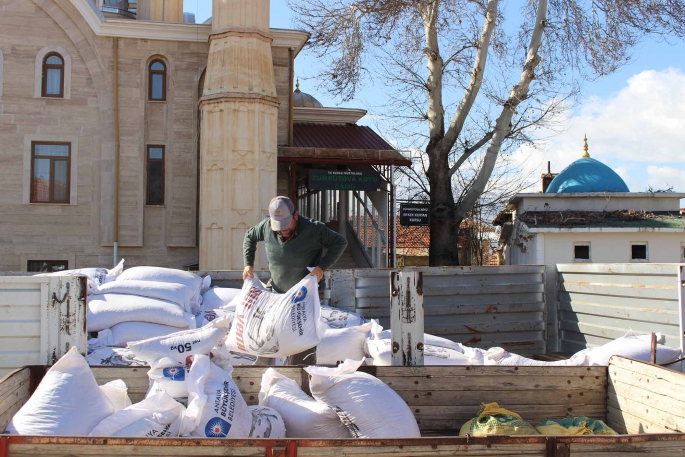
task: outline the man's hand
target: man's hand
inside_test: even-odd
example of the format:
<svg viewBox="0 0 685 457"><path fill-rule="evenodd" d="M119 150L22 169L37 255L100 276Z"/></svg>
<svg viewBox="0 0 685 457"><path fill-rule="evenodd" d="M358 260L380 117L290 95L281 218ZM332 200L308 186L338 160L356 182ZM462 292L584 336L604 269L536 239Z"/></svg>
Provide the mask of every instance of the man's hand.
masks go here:
<svg viewBox="0 0 685 457"><path fill-rule="evenodd" d="M324 271L318 266L314 268L310 274L310 275L314 275L317 277L317 281L321 281L322 277L323 279Z"/></svg>
<svg viewBox="0 0 685 457"><path fill-rule="evenodd" d="M243 271L243 275L242 276L244 282L249 275L250 278L254 278L253 270L253 266L246 266Z"/></svg>

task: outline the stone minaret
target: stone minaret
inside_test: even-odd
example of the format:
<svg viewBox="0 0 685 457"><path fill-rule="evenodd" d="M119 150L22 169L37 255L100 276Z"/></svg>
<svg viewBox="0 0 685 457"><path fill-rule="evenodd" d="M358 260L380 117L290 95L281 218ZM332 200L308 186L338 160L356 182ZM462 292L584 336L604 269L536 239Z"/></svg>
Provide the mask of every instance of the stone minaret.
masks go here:
<svg viewBox="0 0 685 457"><path fill-rule="evenodd" d="M200 233L199 266L201 270L243 269L242 246L245 231L268 215L268 204L276 194L277 144L277 114L278 102L275 85L269 30L269 0L213 0L213 22L203 96L200 102L201 115L200 194ZM258 255L256 269L265 268L262 255Z"/></svg>

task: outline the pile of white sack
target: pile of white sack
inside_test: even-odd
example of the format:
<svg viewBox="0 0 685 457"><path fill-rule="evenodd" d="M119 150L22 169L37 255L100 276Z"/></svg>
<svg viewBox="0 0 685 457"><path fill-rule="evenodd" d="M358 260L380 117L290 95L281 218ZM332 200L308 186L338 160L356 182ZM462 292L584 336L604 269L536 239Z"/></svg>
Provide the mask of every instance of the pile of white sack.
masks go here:
<svg viewBox="0 0 685 457"><path fill-rule="evenodd" d="M356 371L363 361L347 360L336 368L308 367L313 398L304 392L296 382L269 368L262 377L259 405L248 406L232 376L233 366L222 367L212 361L208 355L197 353L180 362L164 339L148 340L140 352L149 358L161 352L170 356L154 361L149 372L150 386L144 400L131 404L124 381L118 379L99 387L85 359L73 348L50 369L26 404L17 412L8 425L6 432L12 434L53 436L58 435L103 437L175 437L184 436L210 438L314 438L325 439L348 438L420 438L418 425L410 409L397 393L380 380L368 374ZM216 331L227 328L220 317L207 327Z"/></svg>
<svg viewBox="0 0 685 457"><path fill-rule="evenodd" d="M608 366L610 357L617 355L648 362L651 356L651 335L636 335L630 330L623 336L604 345L580 351L568 359L550 362L531 359L507 351L500 347L485 349L468 347L444 338L424 333L424 365L439 365L524 366ZM366 363L370 365L383 366L391 366L391 332L382 328L373 320L370 324L362 324L357 327L362 333L370 325L370 333L364 342L364 351L367 358ZM657 363L662 365L677 361L681 356L681 350L663 345L663 336L657 332ZM349 334L346 337L347 350L354 355L358 355L358 341ZM319 348L326 347L329 330ZM324 358L325 363L332 362ZM346 330L350 331L353 327Z"/></svg>
<svg viewBox="0 0 685 457"><path fill-rule="evenodd" d="M255 363L258 357L275 359L274 365L286 364L289 356L302 352L318 345L327 329L326 319L333 320L336 328L360 324L364 319L332 309L322 310L319 300L318 285L314 276L307 276L284 295L271 292L257 278L248 278L241 289L210 287L211 278L207 276L203 279L191 273L155 267L137 267L125 271L113 282L100 286L97 292L89 297L88 331L98 331L97 338L90 339L88 359L91 365L149 365L156 360L144 352L146 340L164 338L174 350L178 361L196 353L211 354L214 362L224 367ZM221 319L225 331L223 337L215 340L205 340L209 326ZM181 315L184 320L170 323L172 317ZM366 335L362 335L358 346L362 348ZM197 350L198 340L203 342Z"/></svg>
<svg viewBox="0 0 685 457"><path fill-rule="evenodd" d="M275 358L275 365L287 365L289 356L316 346L316 364L335 366L347 359L364 360L367 365L391 366L391 332L355 313L320 305L316 281L308 276L283 295L270 292L257 278L248 278L241 289L216 287L210 288L211 277L202 278L189 272L156 267L135 267L122 272L122 264L113 270L97 269L74 270L58 274L88 274L92 293L89 299L88 330L99 332L97 338L89 340L89 362L93 365L149 365L153 362L140 356L137 341L172 335L184 330L203 329L220 317L225 319L227 335L204 353L211 354L214 362L224 367L256 363L258 357ZM638 336L629 331L625 336L603 346L580 351L568 360L549 362L533 360L496 347L488 349L473 348L430 334L424 334L424 365L576 366L607 365L611 355L620 355L646 361L650 360L650 335ZM668 364L681 356L679 350L658 344L657 363ZM180 358L197 353L182 345L174 345Z"/></svg>

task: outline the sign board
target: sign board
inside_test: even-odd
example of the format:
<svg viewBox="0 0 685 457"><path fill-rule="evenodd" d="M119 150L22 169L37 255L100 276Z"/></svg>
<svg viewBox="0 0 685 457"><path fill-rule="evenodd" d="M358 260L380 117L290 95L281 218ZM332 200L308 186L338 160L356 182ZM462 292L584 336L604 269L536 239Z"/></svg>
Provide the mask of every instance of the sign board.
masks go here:
<svg viewBox="0 0 685 457"><path fill-rule="evenodd" d="M309 170L309 190L346 190L369 191L386 190L387 186L380 174L374 171L327 170Z"/></svg>
<svg viewBox="0 0 685 457"><path fill-rule="evenodd" d="M430 226L430 205L426 204L402 203L404 204L400 204L400 225L405 226Z"/></svg>

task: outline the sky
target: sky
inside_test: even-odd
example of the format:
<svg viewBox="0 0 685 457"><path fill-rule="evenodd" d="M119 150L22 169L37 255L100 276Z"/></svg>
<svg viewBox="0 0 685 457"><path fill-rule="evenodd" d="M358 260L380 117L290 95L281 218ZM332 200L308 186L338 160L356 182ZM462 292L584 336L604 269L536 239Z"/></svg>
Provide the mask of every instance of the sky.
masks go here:
<svg viewBox="0 0 685 457"><path fill-rule="evenodd" d="M632 61L614 73L599 80L586 83L583 89L583 100L564 120L562 130L534 147L523 147L516 153L520 161L536 166L531 177L537 186L532 191L537 191L539 173L545 172L550 160L552 172L559 172L583 154L583 136L587 133L590 156L610 166L622 177L632 192L643 192L650 186L654 189L672 188L677 192L685 192L685 65L685 43L675 41L671 44L647 40L634 50ZM295 68L302 90L316 97L325 106L353 107L366 109L370 112L360 123L379 128L374 122L375 108L383 103L383 89L370 83L350 102L342 103L319 88L314 77L321 63L305 49L296 59ZM284 0L271 0L271 28L293 28L292 15ZM185 0L185 11L196 12L198 23L211 16L211 0ZM394 139L386 137L391 144Z"/></svg>

